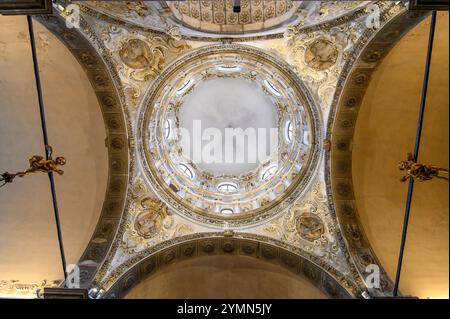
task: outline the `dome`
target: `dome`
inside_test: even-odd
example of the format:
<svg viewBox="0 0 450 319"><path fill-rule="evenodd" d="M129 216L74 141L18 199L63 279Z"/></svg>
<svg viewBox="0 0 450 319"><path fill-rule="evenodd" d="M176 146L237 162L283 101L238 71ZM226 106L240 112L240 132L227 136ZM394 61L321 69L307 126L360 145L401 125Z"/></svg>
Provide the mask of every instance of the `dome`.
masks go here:
<svg viewBox="0 0 450 319"><path fill-rule="evenodd" d="M318 138L317 125L318 116L301 81L278 60L256 49L241 45L208 46L182 57L166 69L149 89L140 110L140 149L149 183L163 199L191 218L205 222L222 224L226 222L238 225L260 221L282 210L291 198L297 197L313 173Z"/></svg>
<svg viewBox="0 0 450 319"><path fill-rule="evenodd" d="M241 10L239 13L233 12L233 1L166 1L167 4L176 18L189 27L208 32L233 33L255 31L263 30L275 27L292 19L301 3L297 1L285 0L268 1L264 0L243 0L241 3Z"/></svg>

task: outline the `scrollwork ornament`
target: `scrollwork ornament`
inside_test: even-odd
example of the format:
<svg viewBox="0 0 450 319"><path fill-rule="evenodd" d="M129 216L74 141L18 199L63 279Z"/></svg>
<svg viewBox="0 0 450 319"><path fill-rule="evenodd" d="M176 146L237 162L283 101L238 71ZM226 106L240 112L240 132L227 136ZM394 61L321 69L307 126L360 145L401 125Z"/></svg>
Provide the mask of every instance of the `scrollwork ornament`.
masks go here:
<svg viewBox="0 0 450 319"><path fill-rule="evenodd" d="M328 30L321 30L314 32L306 33L302 32L300 28L293 26L289 27L285 37L288 47L288 59L293 65L301 79L307 83L313 91L317 91L317 96L321 100L322 110L326 111L331 104L336 84L342 69L343 63L348 57L354 46L364 30L364 25L362 22L354 21L353 22L333 27Z"/></svg>
<svg viewBox="0 0 450 319"><path fill-rule="evenodd" d="M157 243L165 240L188 233L193 230L189 225L182 223L176 223L174 217L167 207L162 201L155 199L146 186L142 178L137 177L132 185L130 194L131 202L128 211L121 247L129 254L139 251Z"/></svg>
<svg viewBox="0 0 450 319"><path fill-rule="evenodd" d="M98 21L99 25L97 29L110 57L115 62L115 67L122 82L125 94L130 103L133 113L139 101L141 94L145 91L146 83L154 79L162 70L167 64L179 54L189 49L190 45L176 37L175 34L164 35L141 31L131 30L124 26L113 25Z"/></svg>
<svg viewBox="0 0 450 319"><path fill-rule="evenodd" d="M327 200L325 193L325 186L320 177L312 186L309 192L305 196L300 199L281 217L272 221L267 225L263 227L263 231L272 237L302 248L306 251L321 258L335 267L339 267L347 271L349 268L348 263L337 241L334 224L335 223L329 211Z"/></svg>

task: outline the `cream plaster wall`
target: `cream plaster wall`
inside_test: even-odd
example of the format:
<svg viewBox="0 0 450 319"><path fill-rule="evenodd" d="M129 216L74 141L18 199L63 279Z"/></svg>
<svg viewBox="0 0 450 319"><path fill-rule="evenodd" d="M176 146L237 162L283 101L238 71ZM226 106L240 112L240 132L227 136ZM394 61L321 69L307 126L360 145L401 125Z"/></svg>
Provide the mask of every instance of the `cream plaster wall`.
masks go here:
<svg viewBox="0 0 450 319"><path fill-rule="evenodd" d="M64 155L67 160L64 176L55 176L65 250L68 263L77 262L88 243L98 219L105 194L107 178L107 151L104 141L106 135L99 104L87 77L78 62L58 39L35 21L35 28L50 143L53 147L55 156ZM0 280L19 280L23 282L39 282L44 279L53 280L63 278L62 274L48 178L44 173L20 178L0 189ZM16 172L28 167L28 157L34 154L43 154L43 144L26 19L22 16L12 17L0 16L0 171Z"/></svg>
<svg viewBox="0 0 450 319"><path fill-rule="evenodd" d="M360 110L356 128L353 149L353 179L357 206L364 228L377 255L391 278L395 278L408 183L398 181L402 174L397 167L398 162L406 159L406 153L413 151L416 131L430 20L427 19L411 31L398 43L381 64L372 79ZM449 204L448 199L449 183L440 179L416 184L415 185L404 263L399 289L404 293L426 298L449 297ZM449 44L448 36L449 26L448 13L438 14L438 21L432 60L430 83L419 158L419 162L428 163L449 168L448 146L449 104Z"/></svg>
<svg viewBox="0 0 450 319"><path fill-rule="evenodd" d="M262 298L275 298L322 299L326 298L325 294L307 280L295 275L280 266L258 260L250 257L238 256L207 256L176 263L147 278L131 290L125 298L130 299L177 298Z"/></svg>

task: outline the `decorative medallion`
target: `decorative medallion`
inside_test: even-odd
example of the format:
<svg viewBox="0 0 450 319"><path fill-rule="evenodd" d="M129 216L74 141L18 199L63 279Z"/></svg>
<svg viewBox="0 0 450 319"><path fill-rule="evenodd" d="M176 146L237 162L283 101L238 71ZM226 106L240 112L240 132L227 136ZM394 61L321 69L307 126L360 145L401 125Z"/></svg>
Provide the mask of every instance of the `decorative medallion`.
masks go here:
<svg viewBox="0 0 450 319"><path fill-rule="evenodd" d="M122 46L122 47L119 51L119 55L124 64L129 67L133 69L143 69L142 73L146 73L148 74L143 74L142 78L145 80L155 75L161 71L165 61L164 56L163 50L157 47L151 51L149 46L143 41L139 39L128 39Z"/></svg>
<svg viewBox="0 0 450 319"><path fill-rule="evenodd" d="M154 236L161 230L161 226L162 222L167 216L167 207L160 202L148 198L141 200L141 204L144 209L136 218L134 225L135 229L139 235L145 238L149 238Z"/></svg>
<svg viewBox="0 0 450 319"><path fill-rule="evenodd" d="M307 48L305 54L305 63L312 68L319 70L324 70L329 68L335 64L338 56L338 51L335 45L331 41L324 39L317 39L310 44Z"/></svg>
<svg viewBox="0 0 450 319"><path fill-rule="evenodd" d="M304 213L297 218L296 223L296 227L297 231L302 238L311 242L320 239L324 232L324 225L321 219L317 215L309 213Z"/></svg>

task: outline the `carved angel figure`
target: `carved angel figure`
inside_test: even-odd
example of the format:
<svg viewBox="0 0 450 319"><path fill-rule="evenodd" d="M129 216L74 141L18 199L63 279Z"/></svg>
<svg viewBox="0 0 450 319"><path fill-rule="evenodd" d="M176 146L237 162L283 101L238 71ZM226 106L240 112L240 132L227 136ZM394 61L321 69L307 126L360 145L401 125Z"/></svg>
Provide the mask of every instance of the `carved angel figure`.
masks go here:
<svg viewBox="0 0 450 319"><path fill-rule="evenodd" d="M11 174L12 173L5 172L0 175L0 182L4 182L0 186L1 187L8 183L12 183L15 177L23 177L29 174L37 172L45 172L43 173L55 172L59 174L59 175L63 175L64 171L58 167L66 164L66 159L63 157L56 157L56 159L51 159L53 158L46 159L42 156L37 155L33 155L29 160L29 167L27 170ZM50 151L51 155L51 148L49 145Z"/></svg>
<svg viewBox="0 0 450 319"><path fill-rule="evenodd" d="M64 157L56 157L56 159L55 160L51 159L46 160L41 156L37 155L33 155L29 160L30 168L25 171L24 175L29 174L27 173L42 172L47 173L51 171L58 173L59 175L63 175L64 171L58 168L61 164L61 166L66 164L66 161Z"/></svg>
<svg viewBox="0 0 450 319"><path fill-rule="evenodd" d="M441 177L440 172L444 172L448 174L448 169L442 168L435 166L422 164L415 162L412 153L408 153L407 161L403 161L399 162L399 169L402 171L406 171L406 175L400 179L403 183L410 178L408 177L412 177L416 180L421 181L431 180L433 178L444 179L448 181L449 179L448 177L442 176Z"/></svg>

